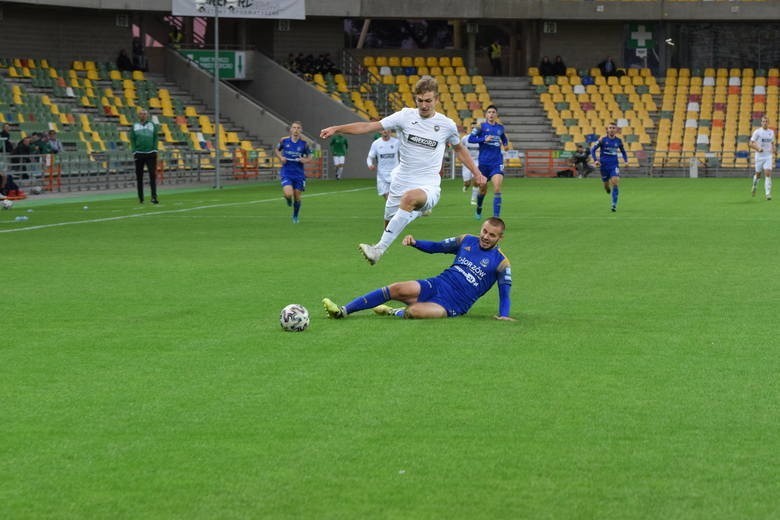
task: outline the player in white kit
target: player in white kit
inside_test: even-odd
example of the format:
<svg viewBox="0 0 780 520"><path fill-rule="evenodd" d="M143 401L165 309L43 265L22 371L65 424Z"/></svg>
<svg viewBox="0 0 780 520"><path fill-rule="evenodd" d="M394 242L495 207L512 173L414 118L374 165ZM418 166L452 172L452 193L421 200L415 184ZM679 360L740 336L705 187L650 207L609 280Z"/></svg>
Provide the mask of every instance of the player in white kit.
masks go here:
<svg viewBox="0 0 780 520"><path fill-rule="evenodd" d="M755 130L752 135L750 140L749 145L755 152L755 175L754 173L751 195L755 195L762 171L764 175L764 183L766 200L771 200L771 196L772 180L771 175L775 159L775 135L774 130L768 128L768 120L767 116L763 116L761 120L761 127Z"/></svg>
<svg viewBox="0 0 780 520"><path fill-rule="evenodd" d="M485 179L463 145L455 121L435 111L439 98L438 83L430 76L423 76L414 86L414 96L417 109L404 108L379 121L369 122L358 122L328 127L321 131L320 137L326 139L338 133L347 134L363 134L385 130L395 130L400 142L400 162L393 172L388 196L385 207L385 219L388 223L379 242L373 245L360 244L359 248L371 266L377 262L396 238L400 236L407 225L437 204L441 193L441 182L440 169L447 144L451 145L457 156L471 170L478 185L484 185Z"/></svg>
<svg viewBox="0 0 780 520"><path fill-rule="evenodd" d="M473 177L469 169L464 164L462 167L463 191L466 192L470 186L472 188L471 199L471 205L476 206L477 204L477 196L479 192L479 188L473 181ZM479 143L473 143L469 142L470 131L466 131L466 133L461 140L461 144L467 148L473 160L478 167ZM476 128L476 124L473 124L471 129Z"/></svg>
<svg viewBox="0 0 780 520"><path fill-rule="evenodd" d="M369 170L376 170L377 176L377 191L379 195L387 199L389 192L391 180L391 172L399 163L399 140L391 135L391 131L382 129L381 136L372 143L366 160Z"/></svg>

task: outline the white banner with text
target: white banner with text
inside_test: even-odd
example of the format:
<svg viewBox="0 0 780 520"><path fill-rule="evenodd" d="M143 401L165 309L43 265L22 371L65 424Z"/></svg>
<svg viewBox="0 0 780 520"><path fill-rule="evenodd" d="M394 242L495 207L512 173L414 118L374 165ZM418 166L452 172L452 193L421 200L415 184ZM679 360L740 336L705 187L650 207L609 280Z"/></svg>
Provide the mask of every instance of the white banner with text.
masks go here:
<svg viewBox="0 0 780 520"><path fill-rule="evenodd" d="M218 16L229 18L263 18L286 19L305 19L305 0L172 0L172 14L176 16L194 16L213 17L218 8Z"/></svg>

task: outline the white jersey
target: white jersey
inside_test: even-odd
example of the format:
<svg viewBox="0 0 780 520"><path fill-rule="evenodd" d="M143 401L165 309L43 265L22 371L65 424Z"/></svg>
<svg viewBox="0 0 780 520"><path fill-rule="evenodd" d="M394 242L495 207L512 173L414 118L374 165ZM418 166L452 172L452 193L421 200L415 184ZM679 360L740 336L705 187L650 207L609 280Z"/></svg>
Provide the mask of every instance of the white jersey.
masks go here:
<svg viewBox="0 0 780 520"><path fill-rule="evenodd" d="M460 144L460 138L455 121L438 112L428 118L421 118L416 108L404 108L399 111L381 120L382 127L387 130L396 130L400 143L400 163L393 173L393 182L399 182L410 187L421 186L440 186L441 181L440 172L445 151L448 143L453 146Z"/></svg>
<svg viewBox="0 0 780 520"><path fill-rule="evenodd" d="M399 163L399 152L400 142L396 137L390 137L387 141L380 137L373 142L370 148L367 158L367 165L372 166L376 163L378 174L389 178L390 173Z"/></svg>
<svg viewBox="0 0 780 520"><path fill-rule="evenodd" d="M469 154L475 163L478 164L479 150L479 143L473 143L469 142L470 132L461 139L461 143L467 150Z"/></svg>
<svg viewBox="0 0 780 520"><path fill-rule="evenodd" d="M762 127L755 130L752 135L750 140L761 146L761 151L755 151L756 158L762 158L773 157L774 153L774 144L775 135L773 129L764 129Z"/></svg>

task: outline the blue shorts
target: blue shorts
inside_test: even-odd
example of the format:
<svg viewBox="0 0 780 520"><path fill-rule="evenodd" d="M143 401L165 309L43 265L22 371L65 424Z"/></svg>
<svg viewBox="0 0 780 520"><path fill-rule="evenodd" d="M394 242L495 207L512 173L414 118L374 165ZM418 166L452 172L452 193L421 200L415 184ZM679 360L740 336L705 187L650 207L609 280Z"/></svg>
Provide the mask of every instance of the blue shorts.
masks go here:
<svg viewBox="0 0 780 520"><path fill-rule="evenodd" d="M602 164L600 167L601 178L603 182L607 182L613 177L619 177L620 173L618 165L606 165Z"/></svg>
<svg viewBox="0 0 780 520"><path fill-rule="evenodd" d="M421 288L420 293L417 299L418 302L428 302L435 303L443 307L449 317L453 317L464 314L469 310L470 305L464 306L450 290L448 285L444 283L437 277L427 279L417 280Z"/></svg>
<svg viewBox="0 0 780 520"><path fill-rule="evenodd" d="M490 164L486 165L480 164L478 166L480 171L489 181L493 176L498 174L503 175L503 166L502 162L497 164Z"/></svg>
<svg viewBox="0 0 780 520"><path fill-rule="evenodd" d="M293 189L299 191L305 191L306 180L305 176L291 176L281 175L281 186L292 186Z"/></svg>

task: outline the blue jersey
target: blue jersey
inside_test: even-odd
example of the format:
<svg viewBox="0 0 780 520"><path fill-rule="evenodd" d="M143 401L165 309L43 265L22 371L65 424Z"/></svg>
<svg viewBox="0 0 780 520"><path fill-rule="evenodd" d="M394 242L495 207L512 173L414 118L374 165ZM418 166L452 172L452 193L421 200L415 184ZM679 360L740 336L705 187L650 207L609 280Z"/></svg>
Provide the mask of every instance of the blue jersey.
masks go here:
<svg viewBox="0 0 780 520"><path fill-rule="evenodd" d="M618 166L618 151L622 154L624 162L627 162L627 155L621 139L617 137L604 136L591 148L591 153L594 158L601 163L602 169L609 168L613 168ZM600 153L597 157L596 152L600 148Z"/></svg>
<svg viewBox="0 0 780 520"><path fill-rule="evenodd" d="M290 178L294 177L299 178L305 178L304 165L300 160L303 157L307 157L311 154L308 144L305 140L300 138L296 142L290 137L280 139L278 147L279 152L286 160L280 171L280 177L285 177Z"/></svg>
<svg viewBox="0 0 780 520"><path fill-rule="evenodd" d="M442 305L450 316L465 314L481 296L485 294L498 280L500 284L511 285L511 270L508 265L508 260L498 247L487 250L480 249L478 236L465 235L459 245L455 237L445 241L446 252L455 254L455 259L452 265L436 277L420 281L422 289L420 301L432 301Z"/></svg>
<svg viewBox="0 0 780 520"><path fill-rule="evenodd" d="M468 141L471 143L479 143L479 153L478 162L480 166L494 166L503 164L503 158L501 145L508 146L508 140L505 133L503 125L484 122L478 127L473 129ZM493 136L489 141L485 141L488 136Z"/></svg>

